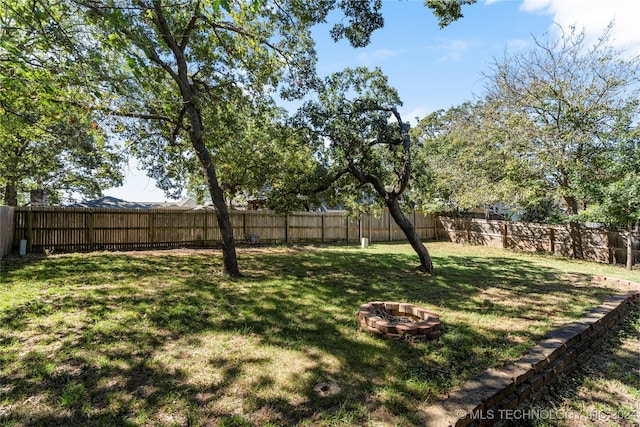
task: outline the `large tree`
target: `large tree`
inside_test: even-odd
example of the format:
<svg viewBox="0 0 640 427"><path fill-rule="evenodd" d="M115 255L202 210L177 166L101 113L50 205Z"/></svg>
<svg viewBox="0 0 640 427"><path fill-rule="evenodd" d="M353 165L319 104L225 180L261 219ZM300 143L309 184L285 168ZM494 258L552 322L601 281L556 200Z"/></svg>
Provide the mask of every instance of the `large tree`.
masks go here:
<svg viewBox="0 0 640 427"><path fill-rule="evenodd" d="M607 224L611 227L620 228L627 228L627 268L631 269L633 265L633 239L632 232L635 225L640 224L640 128L637 122L637 113L629 116L627 121L622 121L616 130L618 143L601 162L598 171L598 179L585 180L583 187L581 197L590 202L580 216L584 219ZM630 110L636 109L637 105L631 105Z"/></svg>
<svg viewBox="0 0 640 427"><path fill-rule="evenodd" d="M128 111L131 117L153 120L148 124L157 138L152 138L159 154L166 152L165 147L183 137L187 138L204 172L205 180L216 211L223 242L224 269L227 274L239 275L232 231L219 174L216 152L206 143L207 128L218 124L204 122L204 105L234 102L234 93L257 97L269 95L266 91L283 83L281 95L286 98L302 95L315 81L315 53L310 31L311 26L324 20L330 10L337 8L344 12L345 18L330 31L334 39L347 38L354 47L368 44L371 32L383 25L380 0L371 1L349 0L334 1L318 0L306 2L288 1L189 1L178 4L158 0L114 1L71 0L85 11L101 34L95 34L103 51L110 48L117 69L106 70L112 89L115 80L119 98L116 103L119 112ZM129 76L122 72L125 65L129 68Z"/></svg>
<svg viewBox="0 0 640 427"><path fill-rule="evenodd" d="M622 122L627 122L629 114L635 115L637 123L638 75L640 62L638 57L630 57L611 46L610 28L590 47L583 32L570 28L559 37L534 38L534 48L525 53L509 55L493 64L493 70L487 76L487 103L492 106L492 127L502 133L502 141L511 141L507 148L511 156L526 160L529 168L539 179L533 184L565 202L568 215L574 216L579 212L581 188L587 183L601 179L600 169L604 160L620 141L617 130ZM580 238L573 236L573 256L581 257ZM572 231L578 233L577 223L571 220Z"/></svg>
<svg viewBox="0 0 640 427"><path fill-rule="evenodd" d="M123 159L117 147L110 143L97 115L85 108L82 102L93 97L87 88L79 84L81 76L70 71L76 58L64 45L64 37L70 35L73 28L65 36L55 24L62 11L59 7L33 11L29 2L18 1L5 4L0 12L1 41L0 46L0 153L0 192L5 204L14 206L20 203L26 203L28 191L40 187L48 190L51 201L55 203L80 196L93 197L101 194L101 190L122 183L121 164ZM32 18L36 11L41 18L55 23L47 26L34 26Z"/></svg>
<svg viewBox="0 0 640 427"><path fill-rule="evenodd" d="M30 2L33 18L32 27L64 26L60 20L50 20L45 12L54 4L68 15L79 19L72 24L83 29L83 37L62 37L61 44L83 58L78 63L88 64L96 99L87 107L123 118L115 129L128 132L127 146L137 155L151 154L155 158L179 155L180 150L167 150L168 145L185 146L184 155L194 154L200 164L212 200L215 206L222 237L224 271L230 275L239 275L232 230L225 201L225 193L220 180L217 150L207 142L208 129L222 124L206 122L204 106L234 104L238 96L270 96L270 92L279 86L284 98L300 96L315 82L315 52L309 29L316 23L323 22L331 10L338 9L345 15L330 31L334 39L346 38L355 47L367 45L372 32L382 26L381 1L341 0L275 1L189 0L177 3L160 0L66 0L57 2L34 0ZM148 160L151 171L169 186L175 171L169 170L164 177L160 166ZM440 20L455 12L460 17L460 7L436 11ZM189 143L187 151L184 141Z"/></svg>
<svg viewBox="0 0 640 427"><path fill-rule="evenodd" d="M519 211L524 217L550 220L548 209L540 208L555 206L549 200L549 191L539 183L541 171L534 168L526 156L513 155L512 148L520 144L518 136L506 138L502 129L503 125L495 126L496 122L502 123L502 119L496 120L493 106L483 102L467 102L462 105L434 112L421 119L412 131L412 135L416 142L414 157L415 161L415 182L411 196L426 211L466 211L478 207L489 207L501 202L514 211ZM517 126L517 122L513 124L506 122L506 126Z"/></svg>
<svg viewBox="0 0 640 427"><path fill-rule="evenodd" d="M627 159L634 151L627 149L638 122L638 57L630 57L610 46L609 30L593 45L589 46L583 33L572 28L558 37L535 38L532 50L505 56L504 60L496 60L487 76L486 92L480 102L467 104L430 115L421 121L416 135L423 146L417 158L424 159L422 181L438 184L440 199L469 207L473 205L501 201L508 205L532 208L543 205L549 200L564 200L572 231L573 255L580 258L578 214L585 204L598 203L597 193L624 176L615 164L631 164Z"/></svg>
<svg viewBox="0 0 640 427"><path fill-rule="evenodd" d="M481 103L468 102L446 110L438 110L421 119L411 131L412 138L416 141L414 152L415 176L412 197L424 209L432 212L465 210L502 201L509 192L504 186L504 178L509 173L522 171L521 165L516 162L507 162L506 155L499 150L501 143L492 136L484 120L485 106Z"/></svg>
<svg viewBox="0 0 640 427"><path fill-rule="evenodd" d="M289 97L303 93L314 79L315 55L309 29L312 25L323 20L335 3L323 1L299 2L190 1L175 3L158 0L118 1L94 1L72 0L92 23L93 38L99 41L102 53L106 51L116 66L105 67L104 75L108 76L109 88L119 97L108 106L118 114L147 121L140 128L147 138L131 144L146 144L144 148L134 147L136 153L151 152L158 156L168 156L167 146L187 140L203 171L210 196L215 207L222 238L224 271L231 276L239 275L232 229L225 200L225 193L220 180L215 148L207 144L207 129L219 124L205 122L205 107L223 103L232 104L248 94L255 97L268 95L265 91L286 81L282 96ZM355 44L366 44L370 32L382 25L378 1L372 3L347 1L342 4L351 24L334 29L336 37L346 36Z"/></svg>
<svg viewBox="0 0 640 427"><path fill-rule="evenodd" d="M70 110L54 106L46 108L39 102L22 102L17 101L9 105L0 105L0 193L3 197L4 204L11 206L27 203L29 191L38 188L46 190L51 204L74 200L80 197L99 197L103 189L121 184L122 178L121 170L123 158L118 148L110 144L104 132L92 116L74 109Z"/></svg>
<svg viewBox="0 0 640 427"><path fill-rule="evenodd" d="M356 68L343 70L330 76L319 86L317 98L306 102L300 109L295 120L296 125L304 127L314 136L318 150L326 152L330 172L325 175L339 188L338 192L361 198L370 191L380 198L419 256L421 270L432 272L433 266L428 251L422 243L413 225L403 212L401 207L402 197L409 185L411 176L411 141L409 135L409 125L403 121L398 111L401 102L396 90L389 86L387 79L379 69Z"/></svg>

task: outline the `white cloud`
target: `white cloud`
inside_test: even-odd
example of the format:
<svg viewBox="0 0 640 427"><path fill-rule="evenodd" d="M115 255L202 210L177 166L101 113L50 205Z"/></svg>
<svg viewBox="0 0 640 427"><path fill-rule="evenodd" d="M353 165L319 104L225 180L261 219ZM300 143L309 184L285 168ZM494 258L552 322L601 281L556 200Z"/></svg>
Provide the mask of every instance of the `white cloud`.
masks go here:
<svg viewBox="0 0 640 427"><path fill-rule="evenodd" d="M429 108L425 105L419 105L408 112L400 111L403 121L408 122L414 127L417 123L416 118L421 119L435 110Z"/></svg>
<svg viewBox="0 0 640 427"><path fill-rule="evenodd" d="M530 39L524 40L526 39L511 39L506 41L506 49L511 52L519 50L523 50L529 48L532 44Z"/></svg>
<svg viewBox="0 0 640 427"><path fill-rule="evenodd" d="M524 0L521 6L521 10L531 12L552 7L553 0ZM548 11L548 13L552 13L552 11Z"/></svg>
<svg viewBox="0 0 640 427"><path fill-rule="evenodd" d="M357 61L363 65L368 66L376 65L388 58L398 55L399 52L386 49L378 49L380 50L369 51L363 52L357 55Z"/></svg>
<svg viewBox="0 0 640 427"><path fill-rule="evenodd" d="M638 20L640 16L640 1L636 0L524 0L520 9L526 12L539 12L553 15L553 20L564 28L574 25L579 29L584 29L589 39L594 41L602 34L612 20L615 24L612 33L612 42L614 46L634 54L640 54L640 31L638 31Z"/></svg>
<svg viewBox="0 0 640 427"><path fill-rule="evenodd" d="M446 62L451 61L456 62L461 60L464 53L468 51L471 47L471 43L467 41L463 40L447 40L447 41L438 46L437 49L447 51L437 59L441 62Z"/></svg>

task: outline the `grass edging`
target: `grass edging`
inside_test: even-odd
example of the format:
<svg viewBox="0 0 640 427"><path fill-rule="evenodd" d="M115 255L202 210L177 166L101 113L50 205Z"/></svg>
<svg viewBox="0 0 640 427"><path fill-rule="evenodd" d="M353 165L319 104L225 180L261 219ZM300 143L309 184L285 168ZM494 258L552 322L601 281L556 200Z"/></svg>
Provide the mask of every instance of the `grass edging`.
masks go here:
<svg viewBox="0 0 640 427"><path fill-rule="evenodd" d="M611 297L598 307L588 310L581 320L569 324L563 328L549 332L544 338L526 354L514 362L499 369L490 369L473 378L425 411L425 421L427 426L440 427L463 427L474 423L489 426L508 420L515 409L522 405L540 400L548 393L549 387L559 375L571 373L578 365L587 362L603 338L627 312L640 302L640 283L623 281L633 289L625 294ZM598 277L595 280L618 281L617 279Z"/></svg>

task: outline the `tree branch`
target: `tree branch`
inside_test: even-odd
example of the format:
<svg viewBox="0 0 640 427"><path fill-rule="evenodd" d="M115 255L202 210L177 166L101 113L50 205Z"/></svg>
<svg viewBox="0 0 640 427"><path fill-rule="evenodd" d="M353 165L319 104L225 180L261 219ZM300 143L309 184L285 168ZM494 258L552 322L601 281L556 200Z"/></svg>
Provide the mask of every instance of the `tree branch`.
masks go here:
<svg viewBox="0 0 640 427"><path fill-rule="evenodd" d="M192 31L196 28L196 24L199 18L197 14L195 14L191 19L189 23L183 32L183 36L180 45L181 51L185 49L189 41ZM198 5L196 9L199 9Z"/></svg>
<svg viewBox="0 0 640 427"><path fill-rule="evenodd" d="M106 107L101 107L93 106L73 101L57 99L49 99L53 102L70 105L79 108L94 111L98 111L106 113L113 116L144 119L149 120L158 120L170 123L174 123L174 121L168 116L158 114L133 112L120 109L114 109Z"/></svg>
<svg viewBox="0 0 640 427"><path fill-rule="evenodd" d="M217 22L212 21L205 16L201 15L201 18L215 30L219 29L235 33L240 35L244 37L250 38L256 40L259 44L263 44L279 54L283 58L287 61L288 57L284 51L276 46L265 39L254 35L248 32L244 29L232 23L223 21Z"/></svg>
<svg viewBox="0 0 640 427"><path fill-rule="evenodd" d="M349 171L348 169L344 169L336 173L336 175L327 182L311 190L312 193L320 193L320 192L328 190L331 186L343 176L350 172Z"/></svg>
<svg viewBox="0 0 640 427"><path fill-rule="evenodd" d="M175 122L175 127L172 133L171 140L174 144L177 139L178 134L183 127L183 120L186 113L186 107L183 106L176 121Z"/></svg>
<svg viewBox="0 0 640 427"><path fill-rule="evenodd" d="M399 180L398 184L394 188L394 193L398 196L403 193L408 185L411 173L411 162L410 151L411 143L408 131L408 126L404 124L398 111L395 108L391 110L396 119L397 120L401 136L403 149L403 167L401 172L397 173Z"/></svg>
<svg viewBox="0 0 640 427"><path fill-rule="evenodd" d="M139 48L146 53L148 59L157 64L175 80L177 80L177 75L170 65L161 59L152 42L142 35L136 34L124 25L117 25L116 28L128 39ZM92 5L93 2L79 1L80 4L102 17L108 20L110 17L105 7L100 7L96 5ZM138 1L138 7L143 10L151 8L141 1ZM110 8L111 9L119 9L115 7Z"/></svg>
<svg viewBox="0 0 640 427"><path fill-rule="evenodd" d="M353 159L348 159L349 163L347 168L350 173L360 182L364 184L371 184L381 197L386 201L388 200L389 194L386 189L380 178L374 175L370 174L366 174L361 171L354 163Z"/></svg>
<svg viewBox="0 0 640 427"><path fill-rule="evenodd" d="M178 69L178 76L174 77L174 78L178 84L182 81L181 76L187 79L187 64L186 59L184 56L184 49L177 42L171 31L168 23L164 15L162 4L160 0L153 0L154 9L155 13L153 17L153 20L157 28L160 32L161 39L165 41L175 57Z"/></svg>
<svg viewBox="0 0 640 427"><path fill-rule="evenodd" d="M154 114L140 113L131 112L119 110L113 110L106 108L100 108L95 110L109 113L112 115L122 117L135 118L149 120L157 120L172 123L174 122L169 117L161 115Z"/></svg>
<svg viewBox="0 0 640 427"><path fill-rule="evenodd" d="M333 177L324 183L314 188L302 191L301 187L303 186L299 185L294 189L283 193L283 195L288 196L297 195L303 193L311 193L315 194L320 193L327 190L337 181L343 176L350 172L348 168L346 168L337 172L334 177Z"/></svg>

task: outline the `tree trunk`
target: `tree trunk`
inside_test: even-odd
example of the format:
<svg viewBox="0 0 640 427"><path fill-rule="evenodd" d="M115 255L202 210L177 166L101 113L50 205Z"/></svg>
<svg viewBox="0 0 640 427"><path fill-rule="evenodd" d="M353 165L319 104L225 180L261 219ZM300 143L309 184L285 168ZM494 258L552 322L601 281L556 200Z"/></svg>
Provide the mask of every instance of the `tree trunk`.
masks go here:
<svg viewBox="0 0 640 427"><path fill-rule="evenodd" d="M147 54L150 60L166 71L177 84L182 98L184 111L190 126L188 130L190 140L205 173L205 180L208 186L212 201L216 209L216 216L222 239L223 261L223 273L233 277L241 276L238 266L233 235L233 231L223 191L219 184L216 172L211 155L204 142L203 135L204 127L200 108L198 104L197 91L191 81L189 70L190 63L185 54L189 38L190 32L194 30L195 26L180 34L181 42L176 39L164 12L162 2L153 0L153 6L155 13L153 21L161 38L173 54L176 64L175 69L155 52L153 48L149 50ZM125 33L131 40L132 37Z"/></svg>
<svg viewBox="0 0 640 427"><path fill-rule="evenodd" d="M401 228L412 247L418 255L420 260L420 269L430 273L434 270L432 261L427 249L422 242L413 225L401 210L397 198L390 198L386 200L386 204L389 209L390 214L400 228Z"/></svg>
<svg viewBox="0 0 640 427"><path fill-rule="evenodd" d="M571 258L582 259L584 258L582 243L582 238L581 234L580 225L577 221L571 220L569 223L570 232L571 248ZM564 199L567 206L569 215L577 215L578 211L578 204L575 198L567 195Z"/></svg>
<svg viewBox="0 0 640 427"><path fill-rule="evenodd" d="M14 181L11 181L6 184L5 188L4 197L4 204L8 206L17 206L17 191L16 186Z"/></svg>
<svg viewBox="0 0 640 427"><path fill-rule="evenodd" d="M629 221L628 228L627 240L626 253L627 257L626 258L626 268L630 270L632 269L633 265L633 230L632 223L633 222Z"/></svg>
<svg viewBox="0 0 640 427"><path fill-rule="evenodd" d="M223 273L232 277L240 277L241 275L238 266L232 227L225 198L224 193L218 182L217 176L211 155L204 142L202 136L203 129L202 120L200 112L195 105L188 105L187 110L190 120L191 128L189 132L190 139L199 159L205 173L205 177L213 203L216 209L216 216L222 239L223 261Z"/></svg>

